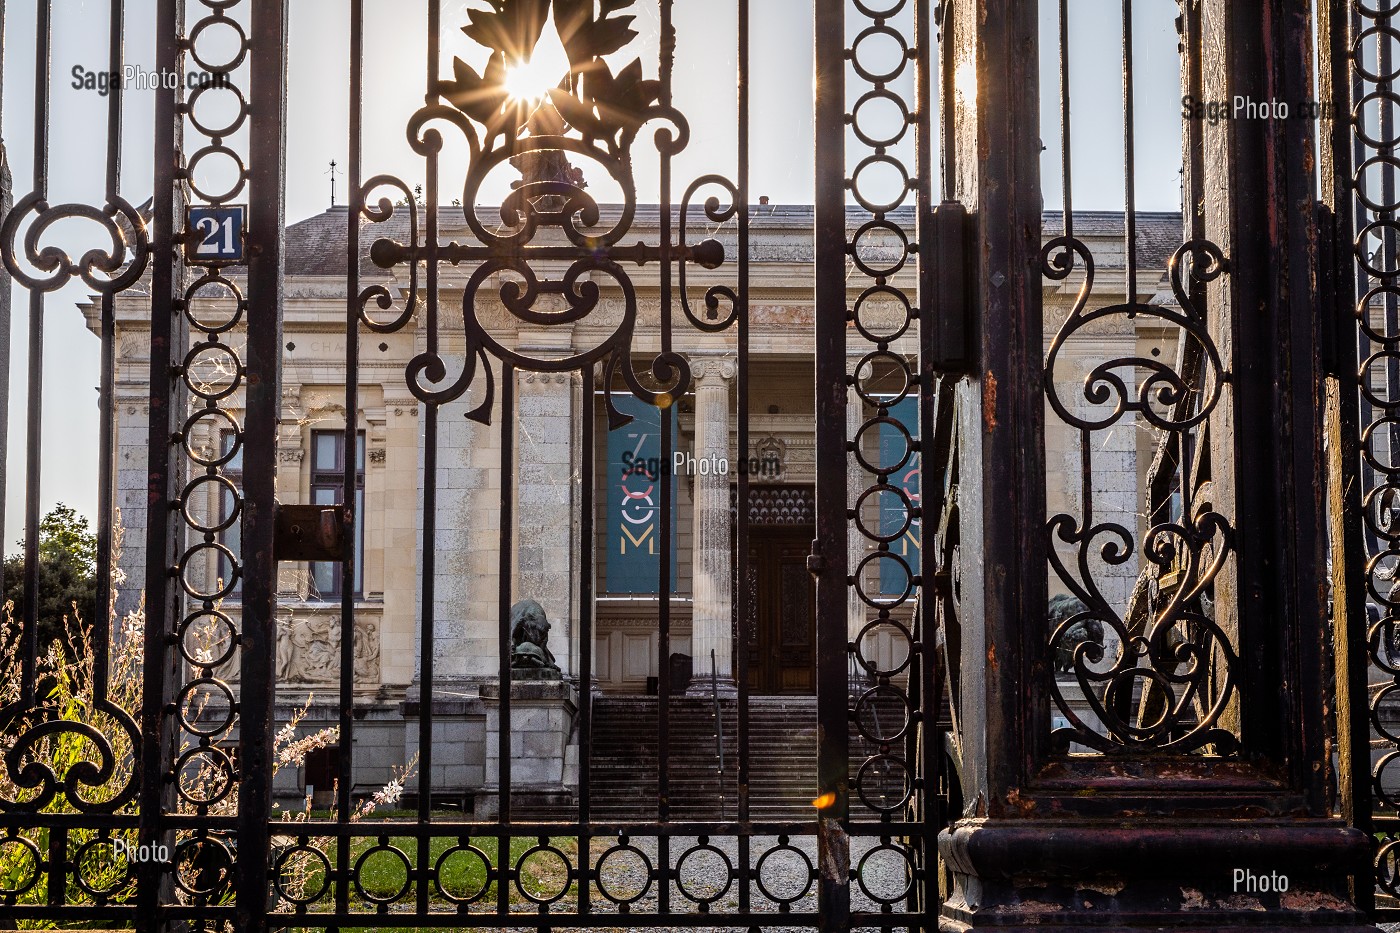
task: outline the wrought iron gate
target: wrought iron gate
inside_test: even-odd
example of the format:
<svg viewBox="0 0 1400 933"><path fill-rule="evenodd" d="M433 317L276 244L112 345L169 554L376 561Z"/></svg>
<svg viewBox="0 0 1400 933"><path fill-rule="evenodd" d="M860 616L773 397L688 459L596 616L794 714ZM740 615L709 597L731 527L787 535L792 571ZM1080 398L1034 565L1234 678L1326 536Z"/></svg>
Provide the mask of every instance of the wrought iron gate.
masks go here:
<svg viewBox="0 0 1400 933"><path fill-rule="evenodd" d="M425 182L422 192L365 160L366 3L352 0L340 12L350 79L344 275L345 376L342 505L327 509L276 501L281 393L288 5L282 0L158 0L153 22L132 23L122 0L107 6L108 75L121 74L128 37L154 27L157 72L206 71L215 86L156 94L152 200L138 208L122 192L146 186L122 168L123 87L113 80L107 99L106 191L98 203L51 204L46 193L55 32L74 27L64 5L40 0L35 50L34 177L4 221L4 265L30 295L30 320L40 323L55 291L77 279L100 294L103 376L98 579L111 582L117 470L114 399L116 301L149 294L148 509L126 517L128 539L145 538L144 612L130 628L95 625L94 707L82 723L64 719L49 701L36 619L43 327L31 328L22 691L3 711L15 798L0 802L0 842L21 870L0 891L0 912L10 917L156 929L186 922L202 929L371 926L926 926L939 898L934 839L943 818L938 664L915 597L932 564L911 564L890 548L922 515L912 495L889 481L933 432L928 380L934 353L932 244L936 45L928 0L818 5L817 385L817 651L819 732L809 819L777 823L750 817L749 699L743 651L737 653L737 810L718 820L677 819L669 754L673 702L687 687L670 676L673 597L659 599L658 770L655 798L626 823L601 822L589 812L598 424L579 417L579 522L567 541L577 558L576 684L581 761L575 806L556 820L522 819L513 809L513 689L498 688L495 819L447 819L435 808L437 644L445 630L439 549L445 436L467 422L499 448L497 682L511 684L513 623L516 492L512 478L522 379L569 374L583 399L602 398L609 429L625 424L610 389L667 411L695 385L694 335L717 335L737 376L737 450L749 451L749 0L736 0L735 74L712 82L738 94L737 175L675 179L673 157L700 144L672 102L677 43L672 0L646 7L660 22L654 60L630 54L637 3L497 0L469 11L430 0L424 12L424 104L404 128ZM358 819L356 794L355 611L356 460L362 342L415 327L420 351L403 376L421 411L417 743L416 820ZM278 561L341 559L337 782L332 813L287 825L275 811ZM600 288L615 295L603 334L551 356L507 345L482 309L491 299L520 323L560 328L605 317ZM503 86L507 65L528 58L551 20L569 67L542 107L510 96ZM111 243L74 259L44 240L53 224L81 219ZM488 222L476 194L490 172L515 170L522 176ZM895 425L905 445L893 462L867 459L860 442L881 425ZM141 680L139 722L108 699L114 675ZM860 647L877 628L900 639L902 660L887 668ZM450 56L443 38L463 33L488 56L482 71ZM371 891L364 873L386 860L404 880L396 894ZM907 582L891 598L864 582L889 561ZM638 207L653 199L660 212L655 240L636 240ZM466 177L447 177L440 160L449 145L470 150ZM470 229L469 242L443 242L444 202L456 193L453 222ZM659 474L660 528L671 526L675 478ZM638 192L632 169L644 159L658 164L659 189ZM605 881L608 862L640 865L627 892ZM140 641L141 668L113 672L109 656ZM670 538L660 534L657 591L669 594ZM867 518L877 500L901 515L895 534ZM389 269L409 283L400 295L361 278ZM622 203L596 204L586 184L611 179ZM638 319L658 315L658 345L637 345ZM888 412L902 398L921 401L913 429ZM64 767L45 757L65 736L82 751ZM868 114L884 105L900 113L894 130L877 131ZM555 887L539 889L526 866L553 861ZM698 288L686 278L698 269L726 271L729 280ZM735 554L747 556L748 512L737 508ZM864 866L893 860L894 883L874 884ZM888 199L870 193L881 170L902 179ZM875 324L865 307L894 302L899 320ZM479 865L478 884L461 889L451 866ZM660 454L677 449L672 420L660 418ZM850 595L860 602L867 628L848 634ZM446 271L462 291L461 306L444 305ZM220 161L235 168L222 192L208 169ZM848 535L875 549L855 567ZM961 241L960 216L948 213L950 251ZM104 584L97 619L117 618ZM870 752L851 767L851 734ZM847 409L869 412L850 437ZM748 476L739 474L737 502L749 501ZM640 269L657 297L638 298ZM842 280L848 255L862 279ZM740 586L733 616L749 618ZM210 97L235 103L213 117ZM722 227L727 244L698 231ZM913 98L897 90L912 75Z"/></svg>
<svg viewBox="0 0 1400 933"><path fill-rule="evenodd" d="M413 165L373 164L376 41L365 0L335 6L336 55L348 76L348 211L336 220L334 298L345 349L317 502L296 503L276 481L299 416L285 395L286 182L289 0L156 0L153 20L135 24L122 0L105 5L104 103L101 195L50 199L56 46L76 15L67 4L35 0L31 174L0 224L0 256L29 302L24 566L17 680L0 691L0 918L158 930L382 927L770 927L956 929L1066 909L1069 926L1192 911L1201 865L1257 856L1299 866L1341 931L1371 899L1371 876L1352 862L1376 833L1381 894L1397 896L1393 769L1394 722L1395 404L1400 404L1395 169L1399 37L1390 8L1326 0L1315 25L1283 0L1181 3L1181 90L1193 97L1237 89L1305 93L1314 25L1320 42L1321 195L1312 169L1312 128L1210 130L1183 112L1184 220L1163 258L1165 305L1141 298L1135 188L1133 2L1122 0L1124 301L1089 308L1095 262L1073 210L1069 3L1059 3L1061 235L1041 242L1037 4L1007 0L819 0L814 6L814 435L815 724L809 816L773 820L760 810L749 662L751 477L696 476L684 491L712 517L691 531L694 553L724 555L689 602L674 595L678 477L654 471L654 762L631 815L601 817L592 765L601 720L594 682L605 434L655 417L655 458L666 464L692 419L696 450L729 451L727 389L734 382L738 455L753 450L751 87L756 48L750 0L734 0L733 74L685 43L674 0L508 0L410 5L423 48L395 62L423 75L423 104L399 127ZM401 708L417 771L373 802L408 795L410 815L378 815L357 786L372 729L357 698L361 463L366 397L393 389L417 436L416 521L393 546L414 550L413 684ZM45 373L45 319L67 286L97 293L90 314L101 339L96 622L79 705L40 636L42 397L62 374ZM287 742L278 708L280 563L308 562L337 598L320 640L338 734L329 808L283 819L273 781ZM126 48L132 33L154 33L157 74L204 73L212 83L155 94L151 200L123 157ZM1148 516L1094 517L1098 436L1140 419L1162 436L1146 477ZM1157 317L1178 342L1175 365L1141 351L1089 363L1075 400L1060 397L1061 352L1103 318ZM470 699L486 712L481 809L448 815L441 800L465 661L490 651ZM577 727L574 795L545 807L526 795L526 736L536 715ZM1314 333L1326 333L1335 628L1327 632L1312 486L1322 480ZM552 513L528 494L516 461L547 417L561 419L569 508ZM677 94L697 74L736 108L733 153L695 134ZM1046 413L1071 436L1082 486L1078 505L1046 510ZM673 754L694 709L713 710L716 778L698 786ZM553 637L524 579L550 559L568 562L567 622ZM530 94L507 84L542 43L561 47L561 76ZM1120 886L1037 885L1047 900L1024 899L1015 885L1050 868L1126 878ZM1179 911L1140 852L1145 840L1178 848ZM1044 342L1041 287L1079 287L1058 335ZM120 411L117 363L142 354L148 401ZM121 605L117 546L141 552L143 605ZM494 579L487 619L466 619L467 566L448 554L470 554L474 577ZM1096 576L1141 554L1152 563L1111 601ZM395 340L414 354L387 382L366 360ZM672 661L688 613L699 663L687 684ZM136 469L146 495L117 522L118 474ZM1047 581L1084 604L1044 627ZM1272 249L1289 259L1282 286L1262 273ZM122 308L140 307L140 333L117 337ZM732 172L679 168L697 150ZM479 205L503 174L514 182L489 210ZM1229 815L1258 825L1221 843ZM895 544L927 528L916 558ZM638 37L640 17L654 18L654 48ZM1196 924L1225 926L1235 903Z"/></svg>

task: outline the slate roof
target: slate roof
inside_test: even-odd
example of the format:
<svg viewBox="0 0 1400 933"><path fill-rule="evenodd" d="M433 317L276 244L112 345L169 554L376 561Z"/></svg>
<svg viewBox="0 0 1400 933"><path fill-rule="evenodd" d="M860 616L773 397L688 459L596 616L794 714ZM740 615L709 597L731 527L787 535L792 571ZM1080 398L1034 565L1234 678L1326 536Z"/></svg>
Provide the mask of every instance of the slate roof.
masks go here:
<svg viewBox="0 0 1400 933"><path fill-rule="evenodd" d="M347 208L341 205L288 226L285 247L286 273L291 276L338 276L343 274L348 238ZM778 249L771 239L765 245L765 234L812 227L813 209L810 205L754 205L750 212L752 259L756 261L811 261L810 252L796 256L791 248ZM1181 214L1166 212L1141 212L1137 214L1138 265L1142 270L1162 270L1183 239ZM368 260L369 247L375 238L387 237L406 243L410 232L407 207L397 207L393 217L384 223L361 225L361 274L377 278L384 273ZM1074 233L1082 239L1106 238L1121 241L1124 236L1124 214L1117 212L1074 212ZM465 241L470 237L460 219L459 207L447 205L439 209L440 239ZM633 227L655 227L660 217L656 205L639 205ZM1042 217L1045 238L1059 235L1063 229L1063 212L1047 211ZM1100 268L1122 268L1121 250L1095 257ZM857 207L848 208L848 226L854 228L870 217ZM905 208L893 213L894 222L906 227L913 224L913 211ZM721 241L733 235L733 221L717 234ZM604 217L617 215L617 206L602 205ZM702 218L697 227L704 230L708 223ZM482 208L483 219L490 215Z"/></svg>

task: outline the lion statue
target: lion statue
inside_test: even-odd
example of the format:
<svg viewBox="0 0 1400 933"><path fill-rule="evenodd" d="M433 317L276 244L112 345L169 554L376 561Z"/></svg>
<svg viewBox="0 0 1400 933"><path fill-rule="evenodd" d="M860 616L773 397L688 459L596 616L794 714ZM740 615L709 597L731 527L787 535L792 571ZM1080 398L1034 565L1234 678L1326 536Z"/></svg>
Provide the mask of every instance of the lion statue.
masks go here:
<svg viewBox="0 0 1400 933"><path fill-rule="evenodd" d="M512 606L510 617L512 650L511 655L511 667L513 671L530 672L538 674L560 674L560 669L547 645L547 639L551 626L541 605L533 599L524 599Z"/></svg>

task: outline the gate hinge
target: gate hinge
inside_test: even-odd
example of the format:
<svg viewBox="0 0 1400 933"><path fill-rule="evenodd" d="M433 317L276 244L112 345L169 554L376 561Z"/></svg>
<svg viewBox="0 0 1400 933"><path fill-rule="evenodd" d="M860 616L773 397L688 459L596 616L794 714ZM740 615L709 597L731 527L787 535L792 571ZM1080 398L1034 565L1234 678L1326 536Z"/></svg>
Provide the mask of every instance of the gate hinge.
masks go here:
<svg viewBox="0 0 1400 933"><path fill-rule="evenodd" d="M278 504L274 506L275 513L274 536L274 558L278 561L340 561L344 559L345 545L344 525L345 521L345 509L343 505Z"/></svg>
<svg viewBox="0 0 1400 933"><path fill-rule="evenodd" d="M822 556L819 551L819 543L815 538L812 543L811 551L807 557L806 564L809 573L815 575L819 575L824 568L824 561Z"/></svg>
<svg viewBox="0 0 1400 933"><path fill-rule="evenodd" d="M944 201L931 209L920 237L922 241L920 253L920 321L925 361L922 370L967 373L972 367L973 344L974 302L969 283L974 281L967 267L968 245L972 220L963 204L955 201Z"/></svg>

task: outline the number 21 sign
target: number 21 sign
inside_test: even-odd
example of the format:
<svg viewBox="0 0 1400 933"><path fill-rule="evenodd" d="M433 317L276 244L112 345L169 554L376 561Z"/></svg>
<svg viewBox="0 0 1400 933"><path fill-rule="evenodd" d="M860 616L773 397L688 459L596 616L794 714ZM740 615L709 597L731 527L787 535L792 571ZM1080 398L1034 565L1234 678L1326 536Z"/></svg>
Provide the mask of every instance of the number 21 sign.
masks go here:
<svg viewBox="0 0 1400 933"><path fill-rule="evenodd" d="M226 205L217 207L192 206L188 211L188 238L186 242L187 261L193 264L238 262L243 260L246 208L242 205Z"/></svg>

